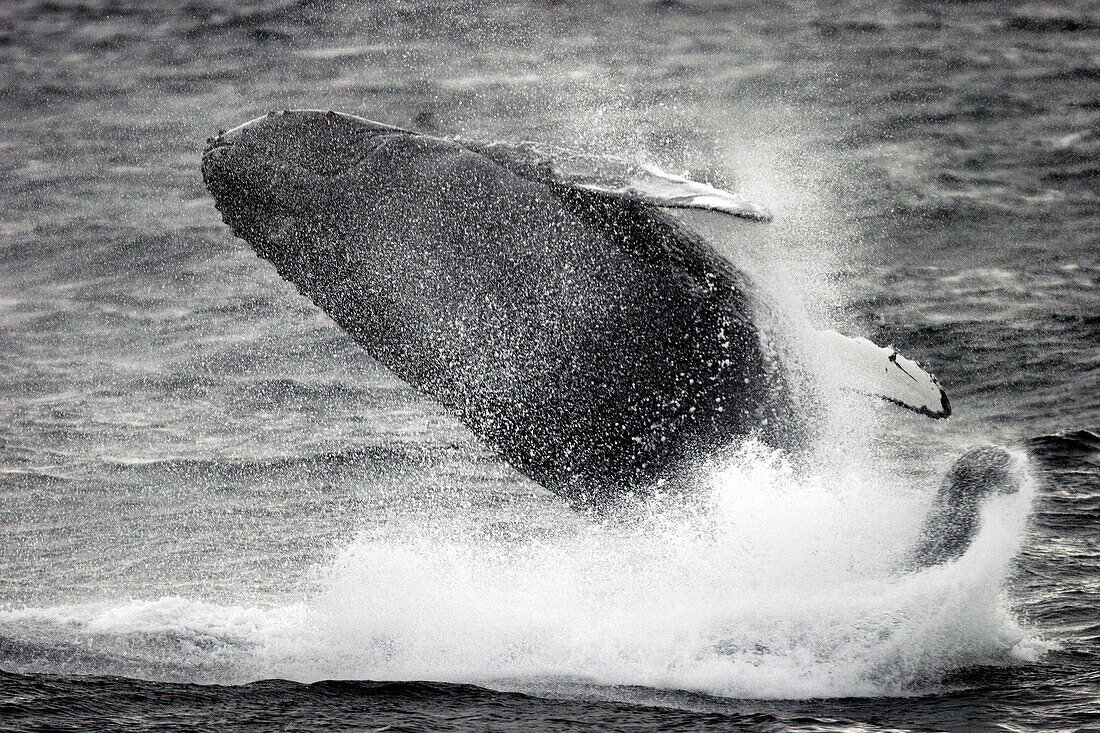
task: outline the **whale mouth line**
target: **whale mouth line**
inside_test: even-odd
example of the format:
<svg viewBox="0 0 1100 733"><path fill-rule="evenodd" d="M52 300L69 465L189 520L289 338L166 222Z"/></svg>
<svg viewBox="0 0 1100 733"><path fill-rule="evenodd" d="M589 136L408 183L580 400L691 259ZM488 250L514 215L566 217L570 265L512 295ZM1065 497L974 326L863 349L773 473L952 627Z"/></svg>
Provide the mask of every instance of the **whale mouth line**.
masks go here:
<svg viewBox="0 0 1100 733"><path fill-rule="evenodd" d="M887 402L901 407L909 411L934 419L944 419L949 418L952 414L952 410L949 399L946 394L941 388L941 407L939 411L932 410L926 406L916 406L890 396L875 394L867 392L859 392L867 396L878 397Z"/></svg>

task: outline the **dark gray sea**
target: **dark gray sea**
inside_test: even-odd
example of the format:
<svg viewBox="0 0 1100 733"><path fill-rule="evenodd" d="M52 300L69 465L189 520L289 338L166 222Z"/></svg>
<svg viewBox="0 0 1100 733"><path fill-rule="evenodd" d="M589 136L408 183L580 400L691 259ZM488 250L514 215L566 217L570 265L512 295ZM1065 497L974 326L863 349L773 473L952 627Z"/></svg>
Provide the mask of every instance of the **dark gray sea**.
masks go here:
<svg viewBox="0 0 1100 733"><path fill-rule="evenodd" d="M1100 730L1100 4L1093 2L454 2L7 0L0 5L0 730L154 729L1075 731ZM223 225L198 171L205 138L270 110L301 107L341 110L432 134L545 142L633 159L733 188L776 213L723 253L756 275L793 320L893 344L940 377L956 415L938 422L845 392L831 403L827 438L808 467L748 442L714 467L707 492L691 511L655 510L631 522L599 524L578 515L494 456L453 418L389 374ZM963 558L919 572L898 572L942 475L965 447L985 442L1012 448L1023 490L986 511L979 534Z"/></svg>

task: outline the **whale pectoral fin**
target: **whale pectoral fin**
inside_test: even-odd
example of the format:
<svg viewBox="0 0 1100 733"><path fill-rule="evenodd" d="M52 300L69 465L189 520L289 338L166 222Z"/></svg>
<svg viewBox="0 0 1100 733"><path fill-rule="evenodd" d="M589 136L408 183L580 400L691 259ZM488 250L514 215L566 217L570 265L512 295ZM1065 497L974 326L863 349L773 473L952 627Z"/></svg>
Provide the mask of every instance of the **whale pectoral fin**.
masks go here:
<svg viewBox="0 0 1100 733"><path fill-rule="evenodd" d="M665 172L654 166L639 164L620 158L587 154L540 143L500 143L455 139L459 144L491 159L499 165L524 178L544 184L561 186L668 208L700 209L757 221L770 221L773 217L765 207L731 192Z"/></svg>
<svg viewBox="0 0 1100 733"><path fill-rule="evenodd" d="M819 354L837 367L833 372L840 380L840 386L861 393L876 396L932 418L947 418L951 413L949 400L935 377L923 369L915 362L903 356L894 347L880 347L867 339L849 337L832 330L816 331L814 345Z"/></svg>

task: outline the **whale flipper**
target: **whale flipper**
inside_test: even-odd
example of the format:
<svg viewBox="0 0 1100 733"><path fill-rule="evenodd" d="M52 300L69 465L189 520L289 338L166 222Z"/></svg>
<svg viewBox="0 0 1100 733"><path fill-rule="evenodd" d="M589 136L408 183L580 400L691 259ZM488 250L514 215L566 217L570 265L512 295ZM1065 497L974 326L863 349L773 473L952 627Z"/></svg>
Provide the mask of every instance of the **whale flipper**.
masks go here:
<svg viewBox="0 0 1100 733"><path fill-rule="evenodd" d="M772 221L772 215L765 207L731 192L661 170L655 166L638 164L618 157L587 154L538 142L507 143L455 139L463 146L487 157L520 177L549 185L568 187L606 196L637 201L644 204L665 208L683 208L707 210L756 221Z"/></svg>
<svg viewBox="0 0 1100 733"><path fill-rule="evenodd" d="M934 418L945 418L951 415L950 402L935 376L927 372L915 362L903 356L893 347L880 347L867 339L849 337L832 330L818 331L813 336L813 348L836 367L830 372L839 376L839 386L852 391L878 397L923 415Z"/></svg>

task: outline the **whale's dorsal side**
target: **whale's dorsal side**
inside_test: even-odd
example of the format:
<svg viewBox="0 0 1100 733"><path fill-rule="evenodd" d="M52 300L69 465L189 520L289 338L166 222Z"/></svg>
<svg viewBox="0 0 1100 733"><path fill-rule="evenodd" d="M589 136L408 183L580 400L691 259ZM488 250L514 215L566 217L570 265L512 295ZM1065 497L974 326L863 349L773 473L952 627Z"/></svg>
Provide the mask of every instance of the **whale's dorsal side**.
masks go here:
<svg viewBox="0 0 1100 733"><path fill-rule="evenodd" d="M490 159L516 175L539 183L582 190L611 197L631 200L657 207L698 209L712 211L750 220L766 222L772 220L772 215L765 207L726 190L663 171L655 166L636 163L618 157L587 154L538 142L490 142L455 138L455 142Z"/></svg>

